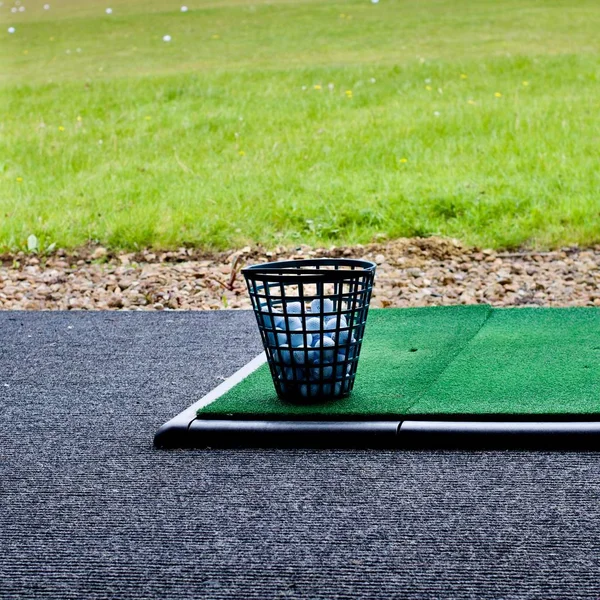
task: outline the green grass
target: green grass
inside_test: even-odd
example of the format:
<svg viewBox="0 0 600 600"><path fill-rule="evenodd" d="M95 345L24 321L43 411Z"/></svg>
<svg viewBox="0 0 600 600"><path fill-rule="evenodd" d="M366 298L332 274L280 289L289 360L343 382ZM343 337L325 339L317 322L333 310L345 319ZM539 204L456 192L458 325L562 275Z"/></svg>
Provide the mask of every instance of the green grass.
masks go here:
<svg viewBox="0 0 600 600"><path fill-rule="evenodd" d="M295 403L278 400L267 364L261 367L214 402L198 410L200 417L268 417L311 418L329 416L359 416L376 417L411 415L430 417L456 415L491 417L502 415L598 415L600 411L600 308L528 308L494 309L484 305L464 306L374 310L369 314L353 392L346 398Z"/></svg>
<svg viewBox="0 0 600 600"><path fill-rule="evenodd" d="M387 237L440 234L491 247L550 246L600 243L599 100L600 38L597 34L600 6L595 0L424 0L338 1L268 2L190 0L185 14L174 1L49 0L52 9L44 12L41 0L28 0L26 13L10 14L10 2L0 8L0 108L0 250L23 247L30 233L38 236L41 246L73 247L93 241L117 248L196 246L221 249L250 243L362 243ZM161 41L164 34L173 36L170 45Z"/></svg>

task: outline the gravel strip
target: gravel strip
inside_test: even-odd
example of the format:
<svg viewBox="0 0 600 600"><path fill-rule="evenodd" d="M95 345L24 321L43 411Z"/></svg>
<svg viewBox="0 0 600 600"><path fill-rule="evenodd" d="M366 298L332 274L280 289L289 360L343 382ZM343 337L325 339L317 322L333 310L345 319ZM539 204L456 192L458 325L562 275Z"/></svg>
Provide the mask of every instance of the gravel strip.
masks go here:
<svg viewBox="0 0 600 600"><path fill-rule="evenodd" d="M258 247L217 254L207 254L191 249L166 252L112 253L101 247L87 248L72 252L60 251L48 257L22 254L0 256L0 309L30 310L79 309L182 310L197 309L250 308L240 269L245 265L267 261L319 257L347 257L373 259L378 265L377 276L372 307L394 307L486 303L496 306L600 306L600 245L590 249L568 248L550 252L524 252L504 253L491 250L466 247L456 240L436 238L398 239L388 243L349 247L313 248L308 247L265 249Z"/></svg>

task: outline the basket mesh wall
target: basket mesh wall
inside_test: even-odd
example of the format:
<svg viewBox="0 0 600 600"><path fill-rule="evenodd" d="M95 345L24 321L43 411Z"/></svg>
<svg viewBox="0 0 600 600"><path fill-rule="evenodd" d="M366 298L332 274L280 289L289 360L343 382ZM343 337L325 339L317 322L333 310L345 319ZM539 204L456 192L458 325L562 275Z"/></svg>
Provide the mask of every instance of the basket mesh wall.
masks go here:
<svg viewBox="0 0 600 600"><path fill-rule="evenodd" d="M353 388L375 273L375 265L367 261L344 259L322 259L279 262L253 266L243 270L276 390L280 398L293 401L306 401L346 396Z"/></svg>

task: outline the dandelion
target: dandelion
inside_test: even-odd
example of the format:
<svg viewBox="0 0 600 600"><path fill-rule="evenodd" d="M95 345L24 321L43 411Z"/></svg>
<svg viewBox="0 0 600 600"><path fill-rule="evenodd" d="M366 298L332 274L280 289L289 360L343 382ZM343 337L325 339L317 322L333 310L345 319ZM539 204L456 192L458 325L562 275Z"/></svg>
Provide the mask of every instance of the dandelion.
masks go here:
<svg viewBox="0 0 600 600"><path fill-rule="evenodd" d="M473 105L477 104L476 103L474 100L470 99L468 100L468 104Z"/></svg>
<svg viewBox="0 0 600 600"><path fill-rule="evenodd" d="M216 34L214 34L210 37L213 39L220 39L220 35Z"/></svg>
<svg viewBox="0 0 600 600"><path fill-rule="evenodd" d="M19 177L21 176L17 177L16 178L16 182L20 183L23 182L23 177Z"/></svg>
<svg viewBox="0 0 600 600"><path fill-rule="evenodd" d="M529 85L529 81L523 81L522 83L523 87L524 85L525 87Z"/></svg>
<svg viewBox="0 0 600 600"><path fill-rule="evenodd" d="M65 127L64 126L60 126L59 125L58 130L62 132L63 131L65 131Z"/></svg>
<svg viewBox="0 0 600 600"><path fill-rule="evenodd" d="M463 73L463 74L460 75L460 78L464 80L465 80L469 77L467 75Z"/></svg>
<svg viewBox="0 0 600 600"><path fill-rule="evenodd" d="M25 55L26 55L30 52L28 50L24 50L23 53Z"/></svg>
<svg viewBox="0 0 600 600"><path fill-rule="evenodd" d="M314 84L314 89L317 90L321 90L322 88L322 86L318 84L316 84L315 86Z"/></svg>
<svg viewBox="0 0 600 600"><path fill-rule="evenodd" d="M246 151L240 150L238 154L241 156L245 156L246 153L244 152Z"/></svg>
<svg viewBox="0 0 600 600"><path fill-rule="evenodd" d="M9 34L14 34L16 30L15 27L11 27L13 26L9 27L7 31L8 31Z"/></svg>
<svg viewBox="0 0 600 600"><path fill-rule="evenodd" d="M109 15L113 13L112 8L106 8L105 12Z"/></svg>
<svg viewBox="0 0 600 600"><path fill-rule="evenodd" d="M343 13L342 13L338 16L343 19L344 18L347 16Z"/></svg>
<svg viewBox="0 0 600 600"><path fill-rule="evenodd" d="M432 91L433 88L431 87L433 86L427 85L426 84L425 89L428 91Z"/></svg>
<svg viewBox="0 0 600 600"><path fill-rule="evenodd" d="M186 12L188 11L188 7L186 6L181 6L181 12Z"/></svg>
<svg viewBox="0 0 600 600"><path fill-rule="evenodd" d="M399 162L404 164L408 162L408 159L404 157L402 157Z"/></svg>
<svg viewBox="0 0 600 600"><path fill-rule="evenodd" d="M82 120L82 117L81 116L77 116L76 120L79 122L83 121Z"/></svg>
<svg viewBox="0 0 600 600"><path fill-rule="evenodd" d="M353 94L352 90L346 90L345 93L346 97L350 99L352 98Z"/></svg>
<svg viewBox="0 0 600 600"><path fill-rule="evenodd" d="M164 35L162 39L163 39L164 42L170 42L172 38L171 37L170 35Z"/></svg>
<svg viewBox="0 0 600 600"><path fill-rule="evenodd" d="M497 98L503 97L501 96L503 95L499 92L497 92L493 95Z"/></svg>
<svg viewBox="0 0 600 600"><path fill-rule="evenodd" d="M49 39L50 42L55 41L55 37L53 36L52 35Z"/></svg>
<svg viewBox="0 0 600 600"><path fill-rule="evenodd" d="M145 116L145 120L147 121L151 120L151 117L149 116Z"/></svg>

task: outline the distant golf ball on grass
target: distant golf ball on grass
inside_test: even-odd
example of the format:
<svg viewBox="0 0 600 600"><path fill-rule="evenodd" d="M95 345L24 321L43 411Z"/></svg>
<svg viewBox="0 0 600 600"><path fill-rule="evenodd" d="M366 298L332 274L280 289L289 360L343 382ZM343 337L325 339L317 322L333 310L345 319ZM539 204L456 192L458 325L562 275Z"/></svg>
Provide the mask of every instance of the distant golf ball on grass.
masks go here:
<svg viewBox="0 0 600 600"><path fill-rule="evenodd" d="M170 35L164 35L162 39L165 42L170 42L172 38L171 37Z"/></svg>
<svg viewBox="0 0 600 600"><path fill-rule="evenodd" d="M13 28L12 26L8 28L8 33L10 34L14 34L16 30L14 26Z"/></svg>

